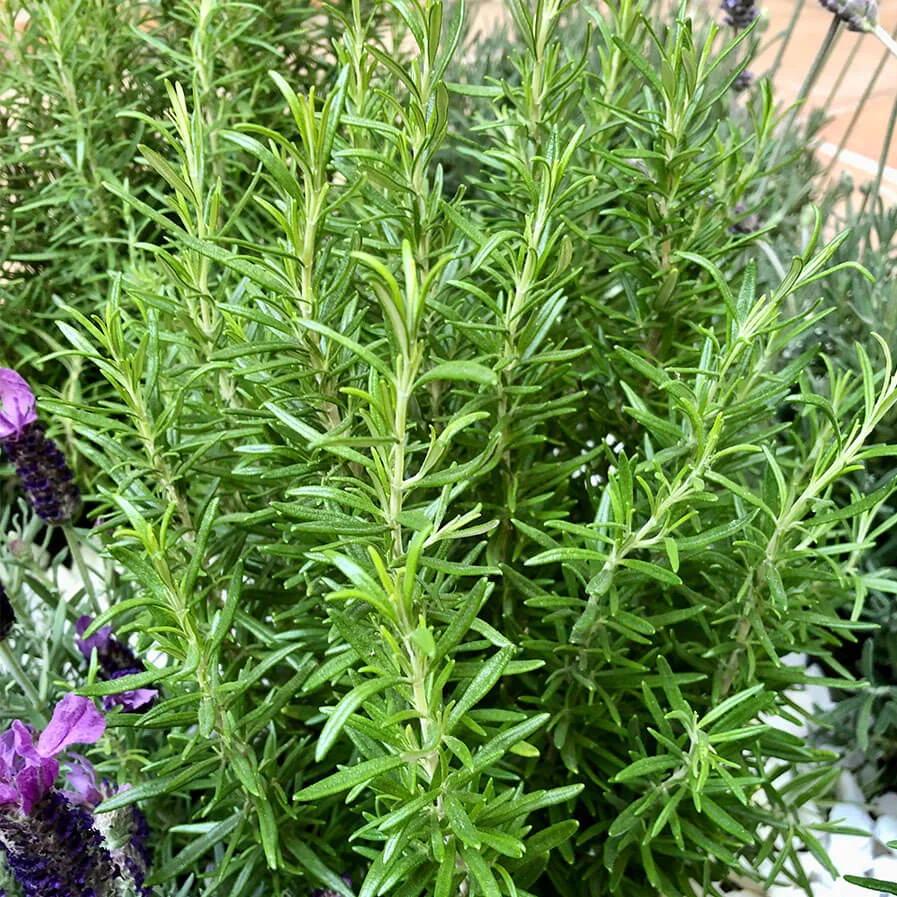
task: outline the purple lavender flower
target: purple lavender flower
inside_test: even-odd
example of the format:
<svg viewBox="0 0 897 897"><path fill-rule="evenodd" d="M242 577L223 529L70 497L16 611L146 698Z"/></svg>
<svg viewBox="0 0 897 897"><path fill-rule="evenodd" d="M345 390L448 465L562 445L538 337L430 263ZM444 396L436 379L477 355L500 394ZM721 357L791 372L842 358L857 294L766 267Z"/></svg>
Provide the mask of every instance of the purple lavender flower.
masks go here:
<svg viewBox="0 0 897 897"><path fill-rule="evenodd" d="M2 582L0 582L0 642L6 639L9 635L16 621L15 613Z"/></svg>
<svg viewBox="0 0 897 897"><path fill-rule="evenodd" d="M56 755L72 744L81 743L88 744L96 742L105 731L105 720L95 707L89 698L69 693L57 704L50 722L38 738L37 751L42 756Z"/></svg>
<svg viewBox="0 0 897 897"><path fill-rule="evenodd" d="M754 0L722 0L720 7L725 14L724 19L726 24L738 30L743 30L750 26L759 15Z"/></svg>
<svg viewBox="0 0 897 897"><path fill-rule="evenodd" d="M73 743L92 743L98 740L105 730L105 721L90 699L69 693L57 704L50 722L35 741L35 728L14 719L10 730L0 735L0 806L20 806L25 815L30 813L33 806L47 794L58 774L59 766L56 756Z"/></svg>
<svg viewBox="0 0 897 897"><path fill-rule="evenodd" d="M32 506L39 517L49 523L64 523L72 518L80 506L80 492L72 480L72 473L54 441L45 436L43 425L37 420L34 395L26 382L20 375L8 368L0 368L0 443L15 466L16 472L27 492Z"/></svg>
<svg viewBox="0 0 897 897"><path fill-rule="evenodd" d="M113 637L111 626L103 626L90 636L83 639L81 637L93 621L89 615L81 615L76 624L76 645L84 657L89 660L93 651L97 652L100 678L107 681L146 671L144 665L127 646ZM108 711L117 706L121 706L123 712L143 712L151 706L158 695L158 690L151 688L139 688L103 697L104 710Z"/></svg>
<svg viewBox="0 0 897 897"><path fill-rule="evenodd" d="M153 688L138 688L114 694L103 696L103 707L107 712L119 705L124 713L143 713L152 706L159 694L158 690ZM114 673L108 678L112 680L136 673L144 671L142 667L138 669L125 670Z"/></svg>
<svg viewBox="0 0 897 897"><path fill-rule="evenodd" d="M93 809L100 803L103 797L96 780L96 772L92 764L82 755L70 751L67 756L68 760L66 778L71 790L62 791L69 803Z"/></svg>
<svg viewBox="0 0 897 897"><path fill-rule="evenodd" d="M101 659L108 651L112 640L112 627L108 625L100 627L90 636L85 638L81 638L94 619L88 615L81 615L76 623L76 632L78 637L75 641L77 647L84 657L89 660L93 650L95 647Z"/></svg>
<svg viewBox="0 0 897 897"><path fill-rule="evenodd" d="M59 770L57 755L74 743L94 743L105 731L105 721L90 699L69 694L58 703L49 724L39 735L33 727L16 720L8 731L0 735L0 844L6 852L8 864L26 897L98 897L98 889L115 869L88 812L70 804L52 787Z"/></svg>
<svg viewBox="0 0 897 897"><path fill-rule="evenodd" d="M874 29L878 21L878 5L876 0L820 0L821 5L829 11L835 14L837 18L845 24L848 30L856 32L864 32Z"/></svg>
<svg viewBox="0 0 897 897"><path fill-rule="evenodd" d="M748 89L752 86L755 77L753 73L747 70L742 70L737 76L732 85L733 92L740 93Z"/></svg>
<svg viewBox="0 0 897 897"><path fill-rule="evenodd" d="M761 225L760 217L755 213L747 214L747 210L743 203L738 202L733 211L733 215L736 216L736 220L729 228L730 233L738 235L748 235L754 233L760 229Z"/></svg>
<svg viewBox="0 0 897 897"><path fill-rule="evenodd" d="M72 791L62 791L53 786L59 770L57 756L72 744L96 742L105 729L105 720L88 699L68 694L56 707L50 723L39 736L33 728L17 720L0 737L0 847L6 854L6 863L26 897L110 897L122 893L135 893L143 897L153 897L144 883L150 860L147 847L148 827L142 813L132 806L97 817L92 813L99 801L115 792L107 781L98 786L94 768L84 757L70 752L68 759L68 780Z"/></svg>

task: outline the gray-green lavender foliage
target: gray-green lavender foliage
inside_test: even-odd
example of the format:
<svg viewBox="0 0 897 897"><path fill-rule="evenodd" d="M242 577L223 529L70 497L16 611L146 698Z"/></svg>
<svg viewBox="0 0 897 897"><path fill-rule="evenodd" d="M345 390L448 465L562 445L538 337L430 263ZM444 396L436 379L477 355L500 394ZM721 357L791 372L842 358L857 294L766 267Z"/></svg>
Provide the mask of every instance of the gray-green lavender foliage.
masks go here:
<svg viewBox="0 0 897 897"><path fill-rule="evenodd" d="M666 21L644 0L600 4L510 0L515 46L487 79L465 36L466 10L434 0L391 0L375 21L357 0L307 19L329 35L328 74L311 88L301 72L275 61L252 95L219 114L229 82L204 90L174 74L166 93L169 111L129 109L141 182L101 174L95 188L134 228L119 230L130 253L96 273L105 300L61 289L56 312L66 386L40 403L79 453L82 489L98 523L87 537L103 554L89 589L123 638L130 630L148 672L80 688L95 697L152 683L162 696L148 713L109 716L110 776L135 785L106 802L109 811L139 800L155 833L155 882L162 895L300 895L317 886L367 897L710 894L732 868L807 883L791 845L796 834L826 863L801 811L836 775L832 757L769 724L805 673L780 662L792 650L808 652L848 679L835 654L880 573L865 563L893 485L864 489L855 474L897 453L884 431L897 399L891 350L862 329L853 368L828 362L813 335L821 317L808 303L829 279L865 277L814 219L787 269L760 267L762 223L780 211L776 180L795 160L774 134L777 113L768 84L731 97L753 30L733 35L690 22L685 9ZM20 619L30 612L37 635L17 631L6 652L25 667L7 689L18 712L23 680L45 701L57 680L90 682L70 638L84 588L67 604L30 549L39 528L17 505L7 507L3 562ZM564 16L577 14L583 25L559 38Z"/></svg>
<svg viewBox="0 0 897 897"><path fill-rule="evenodd" d="M897 542L888 521L895 509L891 499L866 535L868 550L856 561L867 573L857 605L860 618L875 628L841 647L837 659L855 675L870 683L870 687L839 692L839 702L827 716L819 734L825 742L863 753L874 775L863 783L869 795L891 789L897 746L897 660L894 650L895 626L893 570L897 561ZM829 215L850 232L838 251L838 259L859 259L876 280L846 277L844 270L822 284L822 308L826 313L807 338L822 344L836 365L859 372L854 344L873 329L886 341L891 352L897 347L897 322L894 318L895 295L893 270L894 238L897 233L897 211L880 200L874 201L857 195L848 181L845 191L834 191L827 201ZM893 461L886 455L871 461L853 475L850 487L867 494L882 488L893 479ZM875 441L891 443L895 436L894 419L886 419L876 427Z"/></svg>

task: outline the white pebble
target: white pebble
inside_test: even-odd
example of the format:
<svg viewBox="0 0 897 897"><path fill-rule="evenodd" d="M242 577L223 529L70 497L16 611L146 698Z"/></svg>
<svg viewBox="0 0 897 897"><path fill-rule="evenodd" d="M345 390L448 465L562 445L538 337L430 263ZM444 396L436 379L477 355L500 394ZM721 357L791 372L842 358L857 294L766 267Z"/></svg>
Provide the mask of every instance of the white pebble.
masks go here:
<svg viewBox="0 0 897 897"><path fill-rule="evenodd" d="M872 876L879 879L890 881L897 881L897 856L891 855L884 855L874 859L872 867Z"/></svg>
<svg viewBox="0 0 897 897"><path fill-rule="evenodd" d="M890 815L883 815L876 820L874 828L874 833L877 839L885 846L890 842L897 841L897 818Z"/></svg>
<svg viewBox="0 0 897 897"><path fill-rule="evenodd" d="M846 897L844 889L847 883L840 880L831 884L814 883L812 888L813 892L813 897ZM861 897L858 891L856 897Z"/></svg>
<svg viewBox="0 0 897 897"><path fill-rule="evenodd" d="M808 709L815 708L820 711L825 711L834 707L835 703L831 696L830 690L826 686L814 685L807 685L805 693L808 700ZM818 664L811 664L806 670L807 676L818 677L822 677L826 674Z"/></svg>
<svg viewBox="0 0 897 897"><path fill-rule="evenodd" d="M850 802L837 802L832 805L829 815L830 822L859 829L867 833L871 833L873 828L873 822L869 814L861 804ZM839 837L853 837L855 836L843 835Z"/></svg>
<svg viewBox="0 0 897 897"><path fill-rule="evenodd" d="M831 874L815 857L808 853L801 852L800 857L801 864L807 876L813 884L814 896L818 888L823 887L827 888L833 886L835 881Z"/></svg>
<svg viewBox="0 0 897 897"><path fill-rule="evenodd" d="M748 876L733 872L728 881L739 887L739 893L749 894L751 895L764 894L761 884Z"/></svg>
<svg viewBox="0 0 897 897"><path fill-rule="evenodd" d="M869 839L853 836L833 834L828 851L830 858L841 875L867 875L872 865L873 858L872 843Z"/></svg>
<svg viewBox="0 0 897 897"><path fill-rule="evenodd" d="M841 772L837 785L836 791L839 801L858 804L863 804L865 801L863 793L858 783L855 775L849 771L845 770Z"/></svg>
<svg viewBox="0 0 897 897"><path fill-rule="evenodd" d="M808 803L798 808L797 813L798 819L801 824L809 826L827 821L827 819L816 805L812 803ZM817 837L823 844L827 843L825 833L817 833Z"/></svg>
<svg viewBox="0 0 897 897"><path fill-rule="evenodd" d="M871 804L872 809L878 814L897 817L897 793L893 792L887 792L872 799Z"/></svg>
<svg viewBox="0 0 897 897"><path fill-rule="evenodd" d="M787 719L781 715L776 715L760 714L760 721L779 731L794 735L801 738L807 738L809 735L809 727L806 721L800 713L788 707L788 714L796 720ZM798 692L788 694L797 703Z"/></svg>
<svg viewBox="0 0 897 897"><path fill-rule="evenodd" d="M768 897L806 897L805 892L799 887L792 885L774 885L767 892Z"/></svg>

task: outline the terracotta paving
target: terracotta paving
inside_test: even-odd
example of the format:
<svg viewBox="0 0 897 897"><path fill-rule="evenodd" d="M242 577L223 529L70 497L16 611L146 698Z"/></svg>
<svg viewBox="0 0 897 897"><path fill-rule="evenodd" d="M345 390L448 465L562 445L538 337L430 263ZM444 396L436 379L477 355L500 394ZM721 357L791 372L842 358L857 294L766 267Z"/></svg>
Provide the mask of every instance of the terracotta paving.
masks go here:
<svg viewBox="0 0 897 897"><path fill-rule="evenodd" d="M810 95L806 108L827 107L831 118L821 132L820 154L829 158L839 145L863 95L882 59L886 56L886 61L847 141L841 163L860 180L869 178L874 172L885 143L890 114L897 97L897 61L874 35L855 34L840 28L835 46ZM807 0L801 10L797 24L775 78L776 95L785 102L795 99L818 50L822 45L832 19L832 15L815 0ZM763 39L767 43L787 28L795 6L795 0L767 0L769 27ZM897 137L890 144L883 187L897 199ZM893 34L897 21L897 3L881 2L879 22L885 30ZM777 42L760 55L753 69L761 73L768 69L779 46Z"/></svg>

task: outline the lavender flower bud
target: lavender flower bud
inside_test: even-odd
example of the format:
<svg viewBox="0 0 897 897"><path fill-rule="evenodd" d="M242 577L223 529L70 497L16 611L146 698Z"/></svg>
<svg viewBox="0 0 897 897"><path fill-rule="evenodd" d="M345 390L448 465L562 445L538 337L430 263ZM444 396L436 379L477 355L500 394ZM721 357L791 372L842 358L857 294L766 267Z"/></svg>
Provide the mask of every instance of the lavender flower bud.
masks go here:
<svg viewBox="0 0 897 897"><path fill-rule="evenodd" d="M738 30L743 30L750 26L759 15L754 0L722 0L720 7L725 13L724 20L726 24Z"/></svg>
<svg viewBox="0 0 897 897"><path fill-rule="evenodd" d="M0 441L6 453L16 468L16 472L28 494L32 506L39 517L48 523L59 524L69 521L80 507L80 491L72 480L72 474L64 457L53 441L45 436L43 423L35 421L27 424L16 434Z"/></svg>
<svg viewBox="0 0 897 897"><path fill-rule="evenodd" d="M742 70L735 79L732 85L732 89L737 93L740 93L750 88L754 80L754 76L752 72L746 70Z"/></svg>
<svg viewBox="0 0 897 897"><path fill-rule="evenodd" d="M829 11L835 14L837 18L845 24L848 30L856 32L863 32L874 30L878 22L878 5L876 0L820 0L821 5Z"/></svg>
<svg viewBox="0 0 897 897"><path fill-rule="evenodd" d="M14 610L2 583L0 583L0 642L6 639L9 635L16 621L16 618Z"/></svg>
<svg viewBox="0 0 897 897"><path fill-rule="evenodd" d="M748 235L756 232L761 226L761 222L759 216L755 213L747 214L747 209L740 201L734 208L733 213L738 219L729 228L730 233L738 235Z"/></svg>

